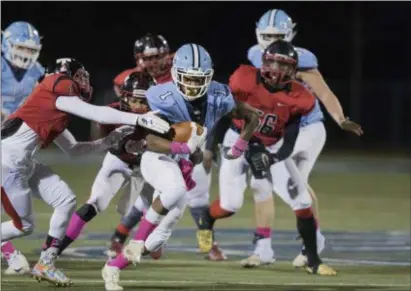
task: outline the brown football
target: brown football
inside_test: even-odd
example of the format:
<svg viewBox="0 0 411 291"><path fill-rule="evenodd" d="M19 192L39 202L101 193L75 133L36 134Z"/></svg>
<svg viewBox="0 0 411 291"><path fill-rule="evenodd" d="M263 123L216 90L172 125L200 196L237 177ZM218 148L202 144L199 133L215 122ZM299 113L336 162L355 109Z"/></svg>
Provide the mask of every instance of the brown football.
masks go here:
<svg viewBox="0 0 411 291"><path fill-rule="evenodd" d="M173 128L175 133L173 140L173 141L178 142L186 142L190 139L192 130L191 123L192 122L187 121L186 122L182 122L171 125L171 128ZM202 126L196 123L197 129L197 134L202 134L204 130Z"/></svg>

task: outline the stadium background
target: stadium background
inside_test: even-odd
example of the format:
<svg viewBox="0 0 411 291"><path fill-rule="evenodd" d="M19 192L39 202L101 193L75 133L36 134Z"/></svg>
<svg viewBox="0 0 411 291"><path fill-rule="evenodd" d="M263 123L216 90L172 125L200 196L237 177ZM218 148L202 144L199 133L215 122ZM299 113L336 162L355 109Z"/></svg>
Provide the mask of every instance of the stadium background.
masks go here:
<svg viewBox="0 0 411 291"><path fill-rule="evenodd" d="M3 29L14 20L30 21L44 37L40 61L44 66L58 57L74 57L83 63L90 72L95 91L93 104L106 104L113 100L112 80L116 74L134 65L132 50L134 41L147 32L160 33L168 40L173 50L188 42L200 43L209 51L215 64L215 79L224 82L240 63L247 63L246 55L248 48L255 44L255 23L267 9L283 8L297 24L298 33L294 43L315 53L319 60L320 69L329 85L339 98L347 114L364 127L365 135L360 138L342 132L326 113L327 144L309 180L320 198L321 225L331 245L323 254L329 262L350 265L338 267L342 274L336 281L299 277L289 270L289 262L274 265L275 277L270 269L257 273L243 273L233 261L224 265L212 266L191 253L196 251L193 224L187 212L170 244L171 252L167 260L161 261L163 282L158 280L160 274L149 264L143 269L145 282L129 281L130 285L154 284L150 290L186 275L187 281L177 290L192 290L186 284L213 284L217 281L228 283L226 287L213 290L236 290L239 281L272 284L303 283L313 288L299 286L298 290L322 290L319 286L330 284L327 290L339 290L337 284L377 284L389 286L386 290L409 290L410 242L410 174L409 151L411 144L411 87L410 60L411 44L409 40L411 23L410 2L191 2L1 2L2 13L1 24ZM111 233L119 218L114 205L89 225L82 239L75 243L68 256L86 258L86 262L62 262L63 266L74 279L78 290L100 290L99 271L103 263L87 261L91 258L103 258L103 252ZM39 159L49 164L73 189L78 196L78 204L83 203L88 197L91 185L100 165L101 155L73 159L52 148L41 153ZM219 222L217 237L234 260L252 250L253 207L251 194L247 193L245 206L235 218ZM280 260L290 260L298 251L298 243L295 239L295 221L287 207L276 198L276 218L274 235L274 247ZM34 263L47 230L51 209L35 200L37 229L33 235L15 242ZM2 278L3 290L41 290L42 285L32 286L30 280ZM80 141L91 137L90 122L74 119L69 128ZM125 279L136 280L133 270L125 273ZM213 198L219 192L214 182L212 192Z"/></svg>
<svg viewBox="0 0 411 291"><path fill-rule="evenodd" d="M44 37L40 62L45 65L58 57L73 57L81 61L90 72L95 90L93 103L103 104L112 99L112 80L116 74L134 64L132 51L135 40L147 32L160 33L168 40L173 51L186 42L200 43L209 51L215 64L215 79L225 82L239 64L247 62L246 56L248 48L255 44L255 23L264 12L274 7L284 9L297 24L297 35L294 43L310 50L318 57L320 69L329 84L339 98L348 115L363 125L366 133L360 140L342 133L328 117L326 122L328 133L327 147L355 147L371 149L378 147L410 147L411 119L411 88L410 59L411 43L409 39L411 23L410 15L411 3L405 2L209 2L55 2L2 2L2 29L13 21L21 19L30 21ZM88 138L87 122L76 121L70 128L78 138Z"/></svg>

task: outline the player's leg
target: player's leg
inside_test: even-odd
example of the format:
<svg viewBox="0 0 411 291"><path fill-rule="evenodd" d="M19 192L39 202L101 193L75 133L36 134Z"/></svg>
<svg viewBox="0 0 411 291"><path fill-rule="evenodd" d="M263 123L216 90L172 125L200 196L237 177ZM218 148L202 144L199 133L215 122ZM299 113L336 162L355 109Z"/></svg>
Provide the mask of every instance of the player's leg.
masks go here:
<svg viewBox="0 0 411 291"><path fill-rule="evenodd" d="M52 172L50 168L45 165L40 163L36 163L35 170L29 181L29 185L33 191L33 196L42 200L55 209L50 219L48 235L42 247L42 251L39 260L32 270L33 275L39 282L43 280L47 281L57 286L67 286L71 284L71 280L60 270L55 267L55 263L62 240L64 236L71 216L76 207L76 198L74 194L67 184L57 175Z"/></svg>
<svg viewBox="0 0 411 291"><path fill-rule="evenodd" d="M33 231L34 227L32 209L31 192L28 185L28 176L24 172L20 172L3 165L2 167L1 203L5 213L12 219L1 223L1 236L2 242L1 247L2 253L7 262L10 267L6 270L6 274L25 274L31 271L26 259L17 249L16 251L11 243L11 239L28 235Z"/></svg>
<svg viewBox="0 0 411 291"><path fill-rule="evenodd" d="M254 233L254 238L253 242L255 246L254 250L251 256L241 261L241 265L245 267L257 267L261 265L269 264L275 262L275 255L272 246L272 240L271 235L274 218L274 201L272 193L272 183L268 178L264 179L256 179L252 176L250 183L250 187L253 194L255 213L256 229Z"/></svg>
<svg viewBox="0 0 411 291"><path fill-rule="evenodd" d="M30 272L30 267L28 262L24 255L18 250L15 248L11 241L6 241L1 243L1 250L2 256L6 261L9 267L5 270L4 274L7 275L24 275Z"/></svg>
<svg viewBox="0 0 411 291"><path fill-rule="evenodd" d="M6 214L12 219L9 221L2 222L1 227L1 241L6 242L18 237L22 237L31 234L34 228L33 216L32 211L31 191L28 184L28 176L24 173L6 166L2 165L2 171L1 202Z"/></svg>
<svg viewBox="0 0 411 291"><path fill-rule="evenodd" d="M183 200L187 190L187 186L182 174L183 169L179 169L185 166L181 163L180 165L170 158L166 156L150 152L146 152L142 157L141 164L142 173L147 182L151 184L159 195L155 198L153 203L140 223L132 241L126 246L123 253L106 264L102 271L102 276L105 281L106 290L122 290L119 284L119 272L127 266L130 261L139 261L140 257L145 251L144 243L166 214L170 212Z"/></svg>
<svg viewBox="0 0 411 291"><path fill-rule="evenodd" d="M141 221L133 238L130 242L124 249L123 254L119 255L113 260L107 263L103 269L102 274L107 289L119 287L118 283L119 279L119 271L128 266L129 262L139 262L141 256L144 252L144 243L152 232L159 224L164 216L182 200L186 194L187 190L187 186L185 178L189 178L189 174L192 170L186 161L182 160L178 163L167 156L151 152L147 152L143 154L141 161L141 168L143 176L147 182L151 184L160 194L154 201ZM187 174L187 177L183 177L183 172Z"/></svg>
<svg viewBox="0 0 411 291"><path fill-rule="evenodd" d="M309 176L325 144L326 138L326 131L323 122L316 122L300 129L301 134L299 136L300 139L299 144L301 144L304 150L305 155L303 159L296 160L296 164L302 175L306 179L309 191L315 202L315 211L317 226L317 242L318 252L321 253L325 246L325 238L320 229L318 199L313 189L308 184ZM296 256L292 263L294 267L304 267L307 263L307 258L303 245L301 253Z"/></svg>
<svg viewBox="0 0 411 291"><path fill-rule="evenodd" d="M193 179L196 183L195 187L187 193L188 203L191 215L198 229L196 235L200 250L204 251L209 249L206 259L216 261L225 260L226 257L218 246L218 244L214 241L210 216L209 213L209 191L211 183L211 172L207 174L202 163L194 167L193 174Z"/></svg>
<svg viewBox="0 0 411 291"><path fill-rule="evenodd" d="M107 252L109 258L113 258L119 254L122 250L125 242L131 230L138 224L151 203L146 197L145 193L151 192L151 197L154 190L148 183L144 183L143 188L132 206L126 215L122 216L119 224L116 228L111 238L111 244L109 249ZM136 191L139 190L132 186L136 182L132 175L129 185L126 187L125 191Z"/></svg>
<svg viewBox="0 0 411 291"><path fill-rule="evenodd" d="M124 184L128 182L131 171L126 164L110 153L107 153L102 166L93 183L90 196L86 203L76 210L71 217L69 225L60 247L59 254L60 254L78 237L85 226L89 222L100 212L104 211L108 206L112 199Z"/></svg>
<svg viewBox="0 0 411 291"><path fill-rule="evenodd" d="M317 246L317 228L312 207L312 199L306 186L306 182L292 159L286 159L284 163L293 180L293 197L288 197L288 201L287 201L296 215L297 221L297 229L303 241L305 247L307 258L307 271L314 274L325 275L334 275L336 274L334 270L328 266L323 264L319 256ZM280 177L274 175L276 172L273 165L271 168L271 172L273 180L274 186L279 178Z"/></svg>
<svg viewBox="0 0 411 291"><path fill-rule="evenodd" d="M245 158L242 156L236 159L230 160L225 158L221 152L221 158L219 174L219 199L214 200L210 205L209 215L210 219L209 224L212 230L215 220L229 217L235 214L242 206L244 199L244 192L247 186L246 175L247 170L246 165ZM233 145L238 137L238 134L229 128L224 138L223 145L225 147L229 147Z"/></svg>

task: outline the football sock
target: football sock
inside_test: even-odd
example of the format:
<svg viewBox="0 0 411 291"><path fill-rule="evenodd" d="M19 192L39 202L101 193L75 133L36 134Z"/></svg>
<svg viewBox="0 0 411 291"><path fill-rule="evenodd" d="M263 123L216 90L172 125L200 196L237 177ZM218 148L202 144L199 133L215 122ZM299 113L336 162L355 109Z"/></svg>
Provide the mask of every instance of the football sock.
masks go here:
<svg viewBox="0 0 411 291"><path fill-rule="evenodd" d="M88 222L95 217L97 213L93 205L89 204L85 204L77 210L72 216L69 225L67 229L66 234L61 243L59 251L59 255L79 236L82 230L86 224Z"/></svg>
<svg viewBox="0 0 411 291"><path fill-rule="evenodd" d="M297 218L297 228L302 239L305 247L305 254L307 255L308 265L311 267L316 266L322 263L317 252L316 231L316 225L311 206L310 208L295 211Z"/></svg>
<svg viewBox="0 0 411 291"><path fill-rule="evenodd" d="M194 207L190 208L190 212L193 219L196 224L198 229L203 230L209 229L210 230L212 229L215 221L210 215L209 210L209 206L203 206L201 207Z"/></svg>
<svg viewBox="0 0 411 291"><path fill-rule="evenodd" d="M235 214L233 213L235 212L228 211L224 209L220 206L220 200L218 199L214 201L213 201L210 207L210 211L209 211L211 218L213 218L215 220L229 217Z"/></svg>
<svg viewBox="0 0 411 291"><path fill-rule="evenodd" d="M6 241L1 244L1 251L5 259L7 260L11 257L9 256L14 253L15 249L11 241Z"/></svg>

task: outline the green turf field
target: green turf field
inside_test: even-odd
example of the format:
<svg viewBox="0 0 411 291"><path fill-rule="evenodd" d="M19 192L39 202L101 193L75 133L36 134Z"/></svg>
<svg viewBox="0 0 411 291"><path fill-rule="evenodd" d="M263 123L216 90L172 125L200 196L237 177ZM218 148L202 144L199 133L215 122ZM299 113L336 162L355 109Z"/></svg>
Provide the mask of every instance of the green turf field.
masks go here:
<svg viewBox="0 0 411 291"><path fill-rule="evenodd" d="M124 284L125 290L321 290L410 290L410 264L402 266L371 264L335 264L339 274L336 278L322 278L306 274L300 270L292 269L289 260L283 261L277 252L280 262L270 266L253 270L240 268L238 262L241 257L237 255L230 256L229 262L217 263L207 262L194 252L182 252L170 250L161 261L145 261L139 266L130 268L121 274ZM338 173L330 172L314 172L311 177L311 184L320 200L321 229L326 233L339 232L339 236L335 236L335 241L339 242L342 233L349 231L356 233L355 244L371 239L365 246L372 245L373 239L369 234L387 232L391 234L404 233L409 235L410 227L410 173L364 172L352 172ZM64 258L58 263L76 283L71 290L105 290L100 275L104 262L99 256L93 259L76 260ZM78 205L82 204L88 197L91 184L98 169L98 165L90 165L74 166L61 165L52 167L72 188L78 196ZM15 245L24 252L33 264L38 257L38 253L44 238L41 234L47 232L51 208L36 200L34 206L36 213L36 237L15 240ZM87 226L86 233L104 234L101 239L80 239L71 246L75 248L94 246L105 247L109 235L120 220L113 203L107 211L98 217ZM251 231L253 227L253 208L251 194L247 193L244 208L233 218L218 222L217 228L228 229L251 229L244 240L251 250ZM32 278L10 277L2 276L2 290L55 290L46 283L37 284ZM295 219L291 211L280 199L276 199L276 214L275 229L290 233L295 230ZM180 229L195 227L187 211L179 226ZM394 256L409 262L409 255L394 252L380 253L388 259ZM357 254L361 258L369 256L374 260L380 256L379 252L370 253L366 250ZM173 240L181 243L194 243L195 239L190 234L190 238L183 237ZM390 246L392 242L382 239L381 246ZM273 240L281 240L281 231L277 237L274 229ZM409 239L401 249L409 251ZM298 251L298 243L293 242L294 247L292 255ZM217 189L214 184L212 192L213 199L217 193ZM339 257L346 258L344 251L341 247ZM401 239L397 239L394 244L401 247ZM217 238L224 238L224 233L218 233Z"/></svg>

